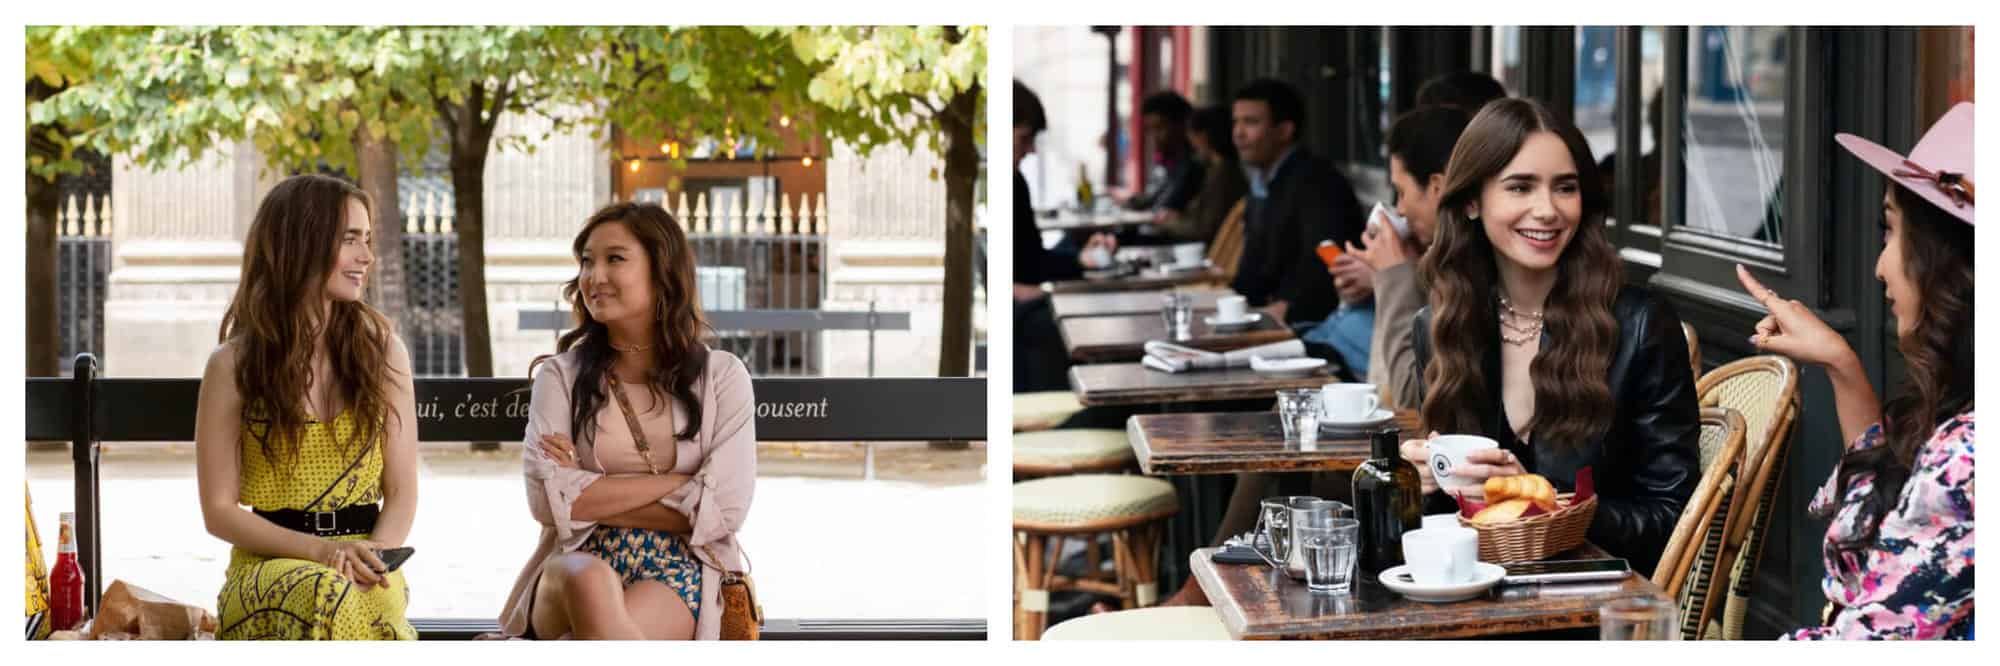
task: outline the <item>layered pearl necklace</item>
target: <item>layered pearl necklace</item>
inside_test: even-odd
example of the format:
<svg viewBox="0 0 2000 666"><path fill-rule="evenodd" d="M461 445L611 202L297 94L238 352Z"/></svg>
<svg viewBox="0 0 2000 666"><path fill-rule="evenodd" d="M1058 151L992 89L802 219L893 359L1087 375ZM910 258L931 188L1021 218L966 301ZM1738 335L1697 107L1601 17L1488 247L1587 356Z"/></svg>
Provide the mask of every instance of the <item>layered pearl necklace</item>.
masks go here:
<svg viewBox="0 0 2000 666"><path fill-rule="evenodd" d="M1544 326L1543 313L1539 311L1531 312L1523 312L1515 309L1508 298L1503 294L1498 298L1503 310L1499 316L1499 322L1502 328L1501 337L1505 343L1518 346L1539 340Z"/></svg>

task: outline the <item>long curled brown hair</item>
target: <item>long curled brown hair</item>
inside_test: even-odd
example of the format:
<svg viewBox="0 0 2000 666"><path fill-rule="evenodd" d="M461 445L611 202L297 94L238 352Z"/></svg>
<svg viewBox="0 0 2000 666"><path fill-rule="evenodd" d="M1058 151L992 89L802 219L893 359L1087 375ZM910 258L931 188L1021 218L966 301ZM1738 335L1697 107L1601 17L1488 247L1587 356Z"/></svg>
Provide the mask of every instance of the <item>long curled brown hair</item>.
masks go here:
<svg viewBox="0 0 2000 666"><path fill-rule="evenodd" d="M1572 238L1557 262L1557 277L1543 309L1547 342L1529 366L1537 409L1529 428L1540 438L1568 446L1579 446L1609 429L1615 409L1607 375L1620 331L1612 309L1622 284L1622 270L1615 250L1604 235L1604 219L1608 204L1596 184L1595 163L1579 130L1535 100L1508 97L1488 104L1468 123L1448 160L1435 242L1418 265L1433 313L1429 332L1432 357L1424 371L1427 390L1422 403L1422 419L1429 429L1447 433L1480 433L1479 407L1499 398L1487 395L1483 358L1498 341L1497 286L1499 282L1496 253L1479 220L1466 212L1535 132L1553 132L1565 144L1578 172L1582 214Z"/></svg>
<svg viewBox="0 0 2000 666"><path fill-rule="evenodd" d="M1901 245L1905 277L1914 283L1919 300L1913 326L1897 342L1906 361L1907 376L1898 396L1884 406L1883 436L1886 445L1843 453L1837 487L1845 489L1856 474L1874 473L1873 489L1862 503L1864 530L1854 539L1836 544L1843 549L1867 548L1875 539L1881 518L1898 502L1918 454L1938 426L1972 406L1974 384L1973 227L1891 180L1888 186L1902 214Z"/></svg>
<svg viewBox="0 0 2000 666"><path fill-rule="evenodd" d="M606 205L590 217L573 241L573 255L580 259L591 234L603 224L620 224L637 238L650 262L656 322L652 347L660 351L646 383L657 404L664 406L663 390L684 404L688 417L677 438L692 439L702 426L702 404L692 386L705 370L708 352L702 341L702 331L708 327L701 313L692 248L682 227L662 206L650 203L625 202ZM576 328L558 338L557 354L574 349L578 354L578 371L571 388L571 429L582 443L594 443L595 417L605 400L604 378L617 354L611 347L608 326L589 315L579 275L562 284L563 297L570 302ZM550 357L537 358L532 366Z"/></svg>
<svg viewBox="0 0 2000 666"><path fill-rule="evenodd" d="M331 387L354 412L356 428L339 446L344 458L353 452L353 442L372 447L389 413L386 384L393 372L386 361L393 330L389 320L365 302L328 301L324 286L333 272L346 226L345 214L349 200L361 202L372 213L372 200L364 191L341 179L320 175L298 175L281 180L260 203L246 238L239 285L221 323L219 341L235 343L235 385L243 399L240 415L267 459L287 471L299 456L299 433L307 419L306 394L313 381L313 354L322 344L331 370Z"/></svg>

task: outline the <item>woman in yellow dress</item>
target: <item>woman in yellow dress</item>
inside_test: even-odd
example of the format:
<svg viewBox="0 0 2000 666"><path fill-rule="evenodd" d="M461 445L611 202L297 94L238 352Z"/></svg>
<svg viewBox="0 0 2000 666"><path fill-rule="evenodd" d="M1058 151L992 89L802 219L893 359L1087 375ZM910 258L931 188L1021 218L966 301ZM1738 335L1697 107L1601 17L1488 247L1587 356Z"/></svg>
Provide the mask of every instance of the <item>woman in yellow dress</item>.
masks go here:
<svg viewBox="0 0 2000 666"><path fill-rule="evenodd" d="M388 320L361 300L365 277L373 262L370 198L344 180L307 174L281 181L261 203L248 233L239 285L221 326L220 343L206 364L197 409L196 449L200 499L207 532L234 545L218 602L221 640L344 640L417 638L405 615L409 595L401 571L386 572L379 551L403 545L417 509L416 435L410 356Z"/></svg>

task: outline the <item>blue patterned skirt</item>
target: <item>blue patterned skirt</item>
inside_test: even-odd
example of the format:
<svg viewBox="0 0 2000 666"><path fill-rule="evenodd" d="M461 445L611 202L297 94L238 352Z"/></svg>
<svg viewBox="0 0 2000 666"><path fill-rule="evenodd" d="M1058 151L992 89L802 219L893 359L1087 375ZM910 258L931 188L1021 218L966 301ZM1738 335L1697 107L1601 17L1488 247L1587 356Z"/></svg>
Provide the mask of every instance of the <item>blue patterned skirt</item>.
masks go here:
<svg viewBox="0 0 2000 666"><path fill-rule="evenodd" d="M598 526L580 548L604 560L619 574L624 585L628 586L639 581L654 580L661 582L681 597L692 615L698 616L702 581L702 565L691 553L689 547L681 537L673 533L640 528Z"/></svg>

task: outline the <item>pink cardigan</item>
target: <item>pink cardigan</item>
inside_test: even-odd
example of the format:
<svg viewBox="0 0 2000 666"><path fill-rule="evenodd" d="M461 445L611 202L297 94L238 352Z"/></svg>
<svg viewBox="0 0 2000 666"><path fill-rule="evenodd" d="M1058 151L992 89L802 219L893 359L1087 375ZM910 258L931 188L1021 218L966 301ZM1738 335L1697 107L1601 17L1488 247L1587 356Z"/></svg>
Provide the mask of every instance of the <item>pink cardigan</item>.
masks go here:
<svg viewBox="0 0 2000 666"><path fill-rule="evenodd" d="M516 637L527 633L530 622L530 602L546 557L579 549L596 524L571 518L571 507L587 487L605 474L647 472L627 424L614 408L598 411L594 446L570 433L570 388L577 371L577 353L568 351L540 364L534 376L529 417L522 446L529 513L540 525L540 541L518 577L498 618L502 632ZM694 440L676 440L674 472L693 474L691 482L658 501L688 516L694 529L688 544L703 566L701 605L696 622L696 640L718 639L724 603L720 594L721 568L744 570L742 551L735 536L745 520L754 490L756 470L755 404L749 372L740 360L726 351L710 350L706 370L694 386L706 412L702 427ZM536 444L544 433L568 434L578 447L579 469L559 468ZM686 423L685 406L673 401L677 425Z"/></svg>

